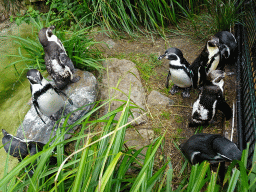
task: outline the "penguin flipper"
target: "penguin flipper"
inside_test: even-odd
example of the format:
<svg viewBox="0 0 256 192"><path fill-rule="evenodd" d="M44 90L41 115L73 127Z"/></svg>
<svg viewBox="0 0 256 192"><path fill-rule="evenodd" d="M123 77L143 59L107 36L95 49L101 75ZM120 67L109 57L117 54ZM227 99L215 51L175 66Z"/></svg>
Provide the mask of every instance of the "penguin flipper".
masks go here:
<svg viewBox="0 0 256 192"><path fill-rule="evenodd" d="M37 101L33 100L33 104L35 109L37 113L37 114L43 122L45 124L46 124L44 120L42 118L38 110L39 107Z"/></svg>
<svg viewBox="0 0 256 192"><path fill-rule="evenodd" d="M218 109L224 113L226 117L226 120L229 120L231 118L232 114L232 110L228 104L227 105L226 101L221 101L223 102L218 103L220 102L217 102L217 109Z"/></svg>
<svg viewBox="0 0 256 192"><path fill-rule="evenodd" d="M56 91L56 93L60 95L61 94L67 98L69 103L72 105L73 105L73 101L63 92L57 88L55 87L52 88Z"/></svg>
<svg viewBox="0 0 256 192"><path fill-rule="evenodd" d="M166 88L169 88L169 81L171 74L169 70L166 81Z"/></svg>

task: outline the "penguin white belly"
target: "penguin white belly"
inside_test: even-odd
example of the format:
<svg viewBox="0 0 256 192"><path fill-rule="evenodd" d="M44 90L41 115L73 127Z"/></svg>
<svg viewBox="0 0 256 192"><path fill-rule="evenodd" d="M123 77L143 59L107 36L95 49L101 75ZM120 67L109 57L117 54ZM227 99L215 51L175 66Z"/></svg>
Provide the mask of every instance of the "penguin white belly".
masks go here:
<svg viewBox="0 0 256 192"><path fill-rule="evenodd" d="M171 81L172 79L173 83L179 87L184 88L190 87L192 84L192 82L190 78L187 74L183 69L170 69L171 77Z"/></svg>
<svg viewBox="0 0 256 192"><path fill-rule="evenodd" d="M46 116L50 116L60 110L64 105L64 101L61 96L58 95L53 89L49 89L46 93L42 94L38 99L38 103L40 111Z"/></svg>
<svg viewBox="0 0 256 192"><path fill-rule="evenodd" d="M214 60L212 64L207 73L207 75L213 71L217 69L215 68L217 68L220 61L220 58L219 53L215 58L214 56Z"/></svg>
<svg viewBox="0 0 256 192"><path fill-rule="evenodd" d="M71 72L70 70L66 65L65 68L62 68L56 59L53 60L51 60L52 68L54 72L60 75L65 78L66 77L68 77Z"/></svg>
<svg viewBox="0 0 256 192"><path fill-rule="evenodd" d="M220 57L219 53L218 55L214 57L214 55L218 53L219 51L219 49L215 47L215 48L210 47L208 46L207 48L209 52L208 60L208 64L207 62L208 65L211 60L213 56L214 58L214 60L209 69L207 73L207 75L212 71L216 69L217 68L220 61Z"/></svg>
<svg viewBox="0 0 256 192"><path fill-rule="evenodd" d="M204 121L208 120L208 115L209 111L208 110L204 108L204 106L200 104L200 96L193 105L192 114L192 118L193 116L193 115L196 111L200 116L200 120ZM199 123L201 122L195 119L192 120L198 123Z"/></svg>

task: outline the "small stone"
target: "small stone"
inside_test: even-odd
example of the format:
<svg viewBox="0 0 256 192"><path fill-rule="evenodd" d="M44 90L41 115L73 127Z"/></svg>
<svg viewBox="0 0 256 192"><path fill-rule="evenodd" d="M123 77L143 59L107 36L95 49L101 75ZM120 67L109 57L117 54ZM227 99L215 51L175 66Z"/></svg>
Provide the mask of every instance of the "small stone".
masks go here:
<svg viewBox="0 0 256 192"><path fill-rule="evenodd" d="M69 117L67 125L70 125L74 123L82 117L92 109L93 104L96 100L98 93L97 81L93 74L86 71L76 70L75 75L82 77L78 82L70 84L62 91L67 94L73 102L72 106L66 99L64 109L59 110L54 116L56 119L60 119L63 116L65 116L71 112L85 105L87 105L81 109L75 112ZM29 140L34 140L39 142L46 143L53 137L55 136L58 125L55 125L55 121L50 120L50 118L45 116L40 113L42 117L46 124L45 125L37 114L33 105L32 105L30 109L26 115L21 126L19 126L17 133L17 137L21 138L25 138ZM76 126L65 135L65 139L71 138L73 132L79 127ZM63 118L60 122L60 126L63 124L64 120ZM87 104L92 104L88 106Z"/></svg>
<svg viewBox="0 0 256 192"><path fill-rule="evenodd" d="M170 99L170 98L163 95L157 91L153 90L148 96L148 100L147 101L148 105L155 106L161 106L165 107L169 105L173 105L174 103L174 101Z"/></svg>
<svg viewBox="0 0 256 192"><path fill-rule="evenodd" d="M149 145L154 137L154 131L151 129L145 129L145 128L134 130L136 129L130 129L130 128L126 130L125 138L125 142L128 147L135 147L137 150L145 146ZM141 152L144 154L146 154L147 149L146 148Z"/></svg>
<svg viewBox="0 0 256 192"><path fill-rule="evenodd" d="M106 41L106 43L111 50L116 44L115 42L110 39L111 40Z"/></svg>

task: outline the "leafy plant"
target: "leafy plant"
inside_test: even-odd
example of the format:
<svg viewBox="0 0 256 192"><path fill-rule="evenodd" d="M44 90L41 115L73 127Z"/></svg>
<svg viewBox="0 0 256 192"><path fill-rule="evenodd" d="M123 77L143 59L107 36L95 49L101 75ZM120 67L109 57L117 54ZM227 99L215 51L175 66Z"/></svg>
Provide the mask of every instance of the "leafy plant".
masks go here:
<svg viewBox="0 0 256 192"><path fill-rule="evenodd" d="M98 70L102 68L99 63L99 58L100 52L96 49L92 48L95 42L88 38L88 32L90 27L82 29L78 29L75 31L56 31L56 35L62 42L69 56L73 62L76 68L91 70L94 69ZM35 68L44 70L45 68L44 55L44 51L42 46L37 38L39 30L43 28L45 24L48 26L55 24L55 22L59 22L57 20L49 22L50 13L43 21L39 15L37 18L30 17L31 21L36 30L31 32L35 38L23 38L19 36L5 36L5 38L9 38L13 39L15 43L19 44L18 53L17 55L6 55L9 57L15 57L18 59L7 66L8 67L13 66L16 70L16 65L21 62L25 62L27 66L19 75L21 76L27 68Z"/></svg>
<svg viewBox="0 0 256 192"><path fill-rule="evenodd" d="M214 22L214 26L216 26L216 31L227 30L229 30L233 27L235 23L240 23L241 21L241 16L245 13L238 13L238 11L243 3L245 1L231 0L208 0L206 4L207 6L208 12L211 16L212 17Z"/></svg>

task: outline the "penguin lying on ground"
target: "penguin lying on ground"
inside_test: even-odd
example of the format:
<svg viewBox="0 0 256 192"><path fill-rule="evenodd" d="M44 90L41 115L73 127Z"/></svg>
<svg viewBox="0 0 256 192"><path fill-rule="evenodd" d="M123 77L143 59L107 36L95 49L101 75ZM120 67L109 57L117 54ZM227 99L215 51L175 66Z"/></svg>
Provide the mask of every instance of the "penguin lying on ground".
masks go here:
<svg viewBox="0 0 256 192"><path fill-rule="evenodd" d="M27 72L27 77L30 83L30 87L32 96L32 101L36 111L41 120L45 123L38 111L38 108L40 112L46 116L50 117L51 120L56 120L53 116L53 114L60 110L65 105L64 101L60 95L61 94L68 98L69 103L73 106L73 103L71 99L67 97L67 95L52 85L45 79L43 77L39 71L35 69L32 69Z"/></svg>
<svg viewBox="0 0 256 192"><path fill-rule="evenodd" d="M7 154L10 148L10 155L17 158L20 161L30 154L31 156L42 150L45 144L43 143L30 140L24 140L14 136L10 134L6 131L3 129L2 128L2 132L4 136L2 139L2 143L4 146L5 152L6 150Z"/></svg>
<svg viewBox="0 0 256 192"><path fill-rule="evenodd" d="M214 71L209 74L207 78L210 78L210 84L204 86L200 88L201 91L199 95L197 100L195 101L193 105L192 116L191 123L190 121L189 126L195 126L205 124L212 123L217 110L219 110L223 112L226 117L227 120L231 118L232 112L231 108L230 107L226 102L223 95L223 90L225 73L223 71L219 70L218 71Z"/></svg>
<svg viewBox="0 0 256 192"><path fill-rule="evenodd" d="M46 68L48 72L55 82L56 86L60 89L64 89L70 82L72 83L76 82L80 80L80 77L74 77L74 66L71 60L68 56L63 45L59 39L54 35L53 34L52 30L54 30L56 26L51 26L47 28L42 28L39 32L39 40L42 45L44 49L45 54L44 61L45 59Z"/></svg>
<svg viewBox="0 0 256 192"><path fill-rule="evenodd" d="M170 91L169 91L172 95L176 93L177 92L179 88L185 88L185 89L182 93L183 98L184 97L189 97L190 95L189 91L193 83L193 76L194 76L193 72L190 68L190 64L187 61L183 56L182 51L177 48L170 48L166 50L164 54L158 57L159 61L160 60L165 57L169 60L170 60L169 65L169 70L168 75L166 81L166 88L170 87L169 86L169 83L170 77L174 85Z"/></svg>
<svg viewBox="0 0 256 192"><path fill-rule="evenodd" d="M195 164L203 162L205 160L209 161L211 163L217 163L225 161L240 160L241 158L242 153L238 148L235 143L232 142L224 137L220 135L214 134L209 134L201 133L192 136L184 143L180 145L180 148L183 154L188 158L191 163L191 164Z"/></svg>
<svg viewBox="0 0 256 192"><path fill-rule="evenodd" d="M10 134L6 131L3 129L2 128L2 132L4 136L2 139L2 143L6 152L10 154L12 156L18 158L19 162L21 162L25 157L29 155L31 156L37 153L38 152L42 151L45 144L43 143L31 140L27 140L21 139ZM53 165L57 163L57 161L56 157L52 156L51 156L49 161L50 165ZM31 170L28 172L31 177L33 175L33 171Z"/></svg>

